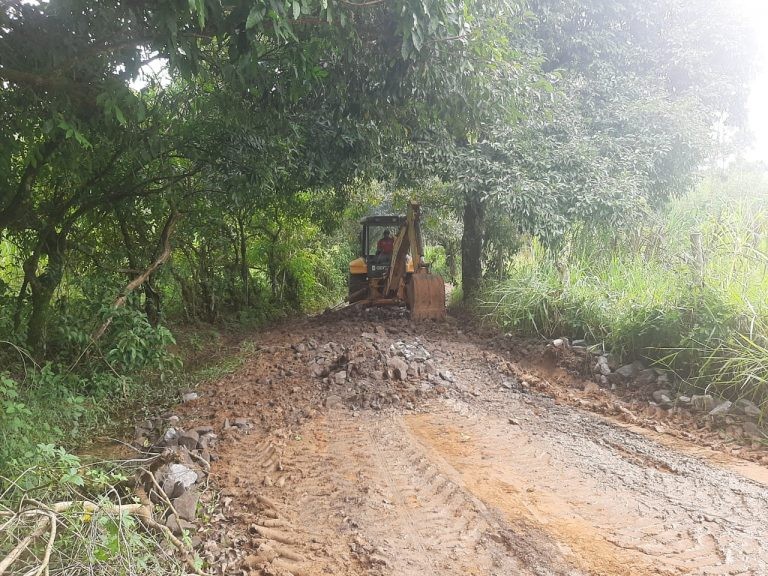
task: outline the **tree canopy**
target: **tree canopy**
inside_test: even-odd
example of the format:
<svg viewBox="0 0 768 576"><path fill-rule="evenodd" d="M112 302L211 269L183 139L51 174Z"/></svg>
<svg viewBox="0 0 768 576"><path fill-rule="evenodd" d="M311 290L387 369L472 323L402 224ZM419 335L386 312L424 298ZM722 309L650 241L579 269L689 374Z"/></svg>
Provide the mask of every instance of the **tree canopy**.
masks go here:
<svg viewBox="0 0 768 576"><path fill-rule="evenodd" d="M573 222L626 222L688 188L711 151L710 129L715 122L742 122L746 83L752 66L746 34L727 8L715 0L654 0L639 10L632 2L588 0L513 2L294 0L93 3L78 0L45 3L7 2L0 11L0 167L0 240L5 243L3 310L27 346L43 356L51 351L53 309L78 292L103 302L163 254L164 233L171 222L177 243L170 267L155 269L141 285L141 305L153 323L159 320L163 295L178 294L188 316L214 318L224 309L243 311L271 298L302 307L300 278L344 275L343 253L319 274L320 258L308 248L339 228L341 215L372 181L388 181L418 196L431 181L430 201L462 225L442 225L453 232L435 234L455 263L460 243L464 294L470 297L485 273L525 233L555 245ZM143 74L146 84L138 89L133 81Z"/></svg>

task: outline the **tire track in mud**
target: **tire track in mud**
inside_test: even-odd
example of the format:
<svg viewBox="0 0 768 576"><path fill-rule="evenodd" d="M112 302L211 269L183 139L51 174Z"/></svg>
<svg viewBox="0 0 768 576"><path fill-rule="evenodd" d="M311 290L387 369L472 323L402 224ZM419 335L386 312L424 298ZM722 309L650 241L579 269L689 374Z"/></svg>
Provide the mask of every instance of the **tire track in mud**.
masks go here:
<svg viewBox="0 0 768 576"><path fill-rule="evenodd" d="M701 574L768 574L768 531L762 521L768 514L768 492L765 486L711 465L705 461L663 447L641 435L630 433L590 415L556 408L547 413L545 425L577 441L571 441L572 452L562 451L563 461L583 462L581 467L605 484L611 485L618 498L632 499L643 513L634 516L651 521L661 527L653 537L642 538L631 528L617 539L625 546L632 546L656 559L658 563L678 568L682 573ZM637 455L639 462L627 457L627 453Z"/></svg>
<svg viewBox="0 0 768 576"><path fill-rule="evenodd" d="M438 338L424 339L440 368L450 370L455 378L440 399L415 402L418 412L399 410L350 410L337 400L332 408L322 407L329 389L310 386L309 368L285 346L265 370L292 369L291 379L255 392L268 408L273 398L285 396L281 409L288 415L311 404L318 412L310 418L280 422L265 419L260 433L231 435L215 467L236 511L230 521L247 531L251 576L291 573L297 576L473 575L494 576L672 576L685 575L768 576L768 494L766 487L573 407L559 405L547 397L502 386L511 373L473 341L463 336L454 341L441 332ZM354 345L361 326L348 329ZM348 344L343 332L333 337Z"/></svg>
<svg viewBox="0 0 768 576"><path fill-rule="evenodd" d="M281 440L243 437L229 457L228 469L236 471L240 500L261 551L257 555L261 562L299 574L443 574L630 575L691 574L756 575L768 573L768 547L761 521L768 509L765 488L659 447L641 437L601 424L565 415L555 423L558 410L537 420L542 431L523 430L461 401L431 404L427 413L407 415L333 411L301 428L301 435Z"/></svg>
<svg viewBox="0 0 768 576"><path fill-rule="evenodd" d="M538 418L532 430L510 432L511 425L496 415L476 412L460 402L449 408L435 406L426 414L405 418L425 446L446 458L461 474L466 487L486 503L503 511L511 523L523 518L572 550L579 567L589 574L768 574L768 544L761 520L768 511L765 488L684 456L669 452L640 437L621 431L625 441L614 437L607 443L601 435L613 436L615 428L608 431L592 420L590 430L568 428L568 416L554 424L558 410ZM649 468L645 462L650 459L655 465Z"/></svg>
<svg viewBox="0 0 768 576"><path fill-rule="evenodd" d="M427 451L411 433L399 414L380 415L364 412L358 416L342 411L333 411L325 418L317 420L305 429L301 442L292 443L286 452L286 460L298 468L309 471L292 488L298 494L292 512L295 523L316 534L326 534L326 572L337 574L457 575L578 575L584 573L574 568L559 544L545 532L523 519L511 523L462 486L459 473L441 457Z"/></svg>
<svg viewBox="0 0 768 576"><path fill-rule="evenodd" d="M343 412L334 412L320 424L319 435L325 444L321 451L308 450L296 456L297 461L319 473L305 479L299 489L307 492L309 497L300 502L302 523L327 526L336 519L338 533L347 532L350 548L354 550L363 573L410 574L492 574L494 561L480 543L488 527L472 502L468 501L455 484L404 439L394 420L386 417L363 421Z"/></svg>
<svg viewBox="0 0 768 576"><path fill-rule="evenodd" d="M223 455L228 462L218 482L224 487L222 493L233 500L232 518L240 524L247 524L250 537L248 544L249 552L245 559L244 568L257 569L265 573L276 570L285 570L297 575L305 574L314 561L313 557L317 548L309 545L313 540L313 535L292 521L290 509L284 502L284 486L295 478L296 471L284 465L285 441L272 437L260 438L255 435L238 436L234 446L230 445Z"/></svg>

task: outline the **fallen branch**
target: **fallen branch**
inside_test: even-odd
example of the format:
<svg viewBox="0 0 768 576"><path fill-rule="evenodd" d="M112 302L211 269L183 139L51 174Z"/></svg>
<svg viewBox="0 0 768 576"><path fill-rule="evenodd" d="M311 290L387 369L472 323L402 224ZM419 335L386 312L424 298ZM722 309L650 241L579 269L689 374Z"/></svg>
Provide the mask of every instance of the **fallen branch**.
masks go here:
<svg viewBox="0 0 768 576"><path fill-rule="evenodd" d="M170 499L162 488L157 481L154 475L149 470L142 468L141 470L144 475L148 476L151 482L159 496L166 504L170 510L176 517L178 519L180 517L177 511L172 503Z"/></svg>
<svg viewBox="0 0 768 576"><path fill-rule="evenodd" d="M47 573L57 534L57 515L76 509L88 514L103 513L121 515L131 515L137 518L146 529L161 534L183 554L185 562L190 571L200 576L208 576L193 564L191 550L165 526L157 522L152 515L152 505L146 492L142 490L137 493L141 503L121 504L108 503L98 504L87 500L58 502L47 506L43 505L12 514L12 518L2 525L4 531L12 521L27 517L40 516L32 532L21 540L0 563L0 576L3 576L33 542L49 530L49 535L44 555L40 564L25 572L22 576L40 576ZM156 486L156 479L150 474Z"/></svg>
<svg viewBox="0 0 768 576"><path fill-rule="evenodd" d="M146 528L154 530L165 536L184 556L185 563L192 572L199 576L209 576L200 570L194 563L191 558L191 551L182 541L178 539L168 527L155 521L151 514L152 505L148 495L143 489L137 491L137 495L142 502L144 507L151 512L145 516L139 516L140 521L144 524ZM150 473L155 485L157 485L156 478Z"/></svg>
<svg viewBox="0 0 768 576"><path fill-rule="evenodd" d="M39 567L30 569L24 576L40 576L44 574L48 575L48 569L57 533L57 522L55 516L52 514L48 514L50 521L50 532L43 559Z"/></svg>
<svg viewBox="0 0 768 576"><path fill-rule="evenodd" d="M197 462L201 464L207 474L210 472L210 463L201 456L193 452L189 452L190 457Z"/></svg>
<svg viewBox="0 0 768 576"><path fill-rule="evenodd" d="M139 503L125 504L117 504L109 503L104 505L100 505L93 502L84 500L85 501L64 501L52 504L48 507L50 511L57 513L67 512L73 508L81 507L84 512L90 514L98 512L103 512L115 514L136 514L141 511L144 505Z"/></svg>
<svg viewBox="0 0 768 576"><path fill-rule="evenodd" d="M52 522L52 515L42 511L38 511L41 516L38 520L33 531L19 542L0 563L0 576L2 576L11 565L15 562L34 540L42 536L48 527L49 523L53 522L55 525L55 517ZM54 529L54 537L55 535L55 527Z"/></svg>

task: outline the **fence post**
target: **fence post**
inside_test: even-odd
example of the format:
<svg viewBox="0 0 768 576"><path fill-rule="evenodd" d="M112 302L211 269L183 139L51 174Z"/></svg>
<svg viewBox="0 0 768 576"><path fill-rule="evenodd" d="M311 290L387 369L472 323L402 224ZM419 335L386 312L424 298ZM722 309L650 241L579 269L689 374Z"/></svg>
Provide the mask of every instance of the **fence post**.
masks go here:
<svg viewBox="0 0 768 576"><path fill-rule="evenodd" d="M697 231L690 234L693 253L692 271L695 284L703 287L704 285L705 261L702 240L702 233Z"/></svg>

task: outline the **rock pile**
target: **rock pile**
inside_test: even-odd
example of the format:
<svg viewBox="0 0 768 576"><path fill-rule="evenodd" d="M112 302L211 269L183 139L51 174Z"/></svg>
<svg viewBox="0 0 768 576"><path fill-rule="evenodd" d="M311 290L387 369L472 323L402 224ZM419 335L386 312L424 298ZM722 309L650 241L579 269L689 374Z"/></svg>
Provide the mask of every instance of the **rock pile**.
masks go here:
<svg viewBox="0 0 768 576"><path fill-rule="evenodd" d="M614 358L609 354L594 354L595 360L592 369L596 382L602 386L614 389L620 385L642 387L651 385L662 386L668 386L670 382L667 371L660 369L646 366L640 361L636 361L629 364L618 366Z"/></svg>
<svg viewBox="0 0 768 576"><path fill-rule="evenodd" d="M734 402L708 394L688 395L675 390L670 372L657 368L646 366L641 360L619 366L612 355L596 351L588 346L582 341L574 341L572 345L564 337L550 342L550 348L562 354L565 350L580 357L591 365L591 373L595 382L602 387L616 390L620 385L626 390L633 390L642 394L648 394L651 405L667 410L683 409L704 417L708 422L707 426L725 429L731 437L743 437L750 440L763 440L767 437L758 426L762 411L755 403L747 399L740 399Z"/></svg>
<svg viewBox="0 0 768 576"><path fill-rule="evenodd" d="M307 362L314 377L321 382L325 396L324 405L328 407L344 404L354 409L380 409L390 406L400 406L413 407L416 398L442 391L441 385L452 382L453 378L449 372L438 370L430 354L419 339L391 341L382 325L369 332L362 332L357 340L348 346L331 341L321 345L312 339L307 339L293 346L296 355L301 357Z"/></svg>
<svg viewBox="0 0 768 576"><path fill-rule="evenodd" d="M681 395L676 398L677 404L690 408L693 412L704 413L713 425L724 428L729 431L729 436L740 436L753 440L763 440L767 437L758 425L761 415L761 410L754 402L743 398L733 402L722 398L716 398L708 394L687 396Z"/></svg>
<svg viewBox="0 0 768 576"><path fill-rule="evenodd" d="M201 494L201 486L205 486L210 468L210 462L217 459L215 452L218 437L214 432L212 426L200 426L188 429L181 428L177 415L144 421L135 428L134 444L143 450L158 455L149 470L153 478L141 477L143 491L149 496L152 503L167 506L166 515L158 520L163 523L177 536L181 536L184 530L195 531L194 523ZM235 421L235 428L248 426L246 421L239 423Z"/></svg>

